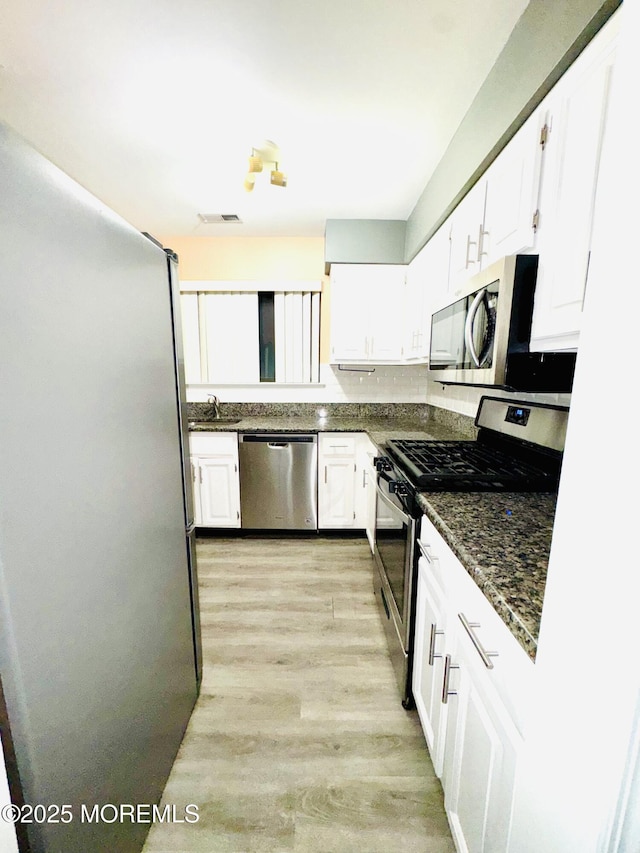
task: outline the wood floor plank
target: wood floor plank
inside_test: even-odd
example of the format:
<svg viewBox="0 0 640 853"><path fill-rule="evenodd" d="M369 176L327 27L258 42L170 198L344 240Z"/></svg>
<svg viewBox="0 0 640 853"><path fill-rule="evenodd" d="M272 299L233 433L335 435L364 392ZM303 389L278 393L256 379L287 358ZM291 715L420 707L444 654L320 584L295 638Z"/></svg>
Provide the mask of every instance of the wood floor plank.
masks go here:
<svg viewBox="0 0 640 853"><path fill-rule="evenodd" d="M326 537L199 537L197 541L204 661L202 689L161 801L181 809L191 802L199 807L199 823L154 824L149 834L143 853L350 853L455 852L443 808L442 788L433 771L416 713L403 710L372 590L372 559L365 539Z"/></svg>

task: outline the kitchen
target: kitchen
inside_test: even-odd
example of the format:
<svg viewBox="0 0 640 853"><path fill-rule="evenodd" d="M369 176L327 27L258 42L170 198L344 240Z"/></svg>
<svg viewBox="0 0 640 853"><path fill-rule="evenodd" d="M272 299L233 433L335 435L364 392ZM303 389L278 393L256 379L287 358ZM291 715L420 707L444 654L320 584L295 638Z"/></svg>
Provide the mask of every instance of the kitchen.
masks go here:
<svg viewBox="0 0 640 853"><path fill-rule="evenodd" d="M632 418L627 415L621 375L605 373L601 352L630 351L632 335L625 335L636 293L625 294L625 312L611 302L611 275L624 282L632 241L610 231L614 223L619 232L627 226L616 214L616 180L612 172L625 148L607 158L603 151L603 179L599 205L609 204L613 214L596 219L587 295L580 334L580 351L573 394L543 618L536 660L536 686L521 765L512 850L617 849L605 838L605 828L624 800L618 780L633 784L633 763L625 769L627 753L631 753L637 686L629 676L633 670L633 580L629 577L628 554L632 554L630 506L618 500L611 507L602 497L613 493L614 458L623 470L631 469L636 459L630 457ZM407 370L405 398L425 400L420 378L415 380L416 391L411 388L420 366L377 368L377 374L330 370L337 384L353 382L354 395L368 381L381 379L397 385ZM436 383L426 389L428 403L467 417L476 414L478 390L443 388ZM593 456L592 443L610 433L612 409L619 407L614 444L608 448L607 470L590 470L590 490L585 487L584 473ZM197 273L190 265L188 249L171 241L181 260L181 281L229 280L228 274ZM620 145L630 145L634 135L630 126L623 131L624 109L612 102L609 128L617 126ZM616 534L608 537L604 558L602 546L586 540L583 532L599 523ZM629 16L625 31L626 61L630 63L634 19L625 6L621 11ZM616 825L609 828L610 837L633 832L633 810L629 825L620 816ZM317 389L304 390L309 402L333 402L317 399ZM295 273L291 279L308 281L319 274ZM215 387L223 401L222 406L234 400ZM615 684L616 704L612 707L610 689ZM632 175L632 157L623 166ZM593 695L593 674L600 689ZM206 405L207 388L198 402ZM593 393L595 377L598 381L598 397ZM589 631L586 626L593 619L597 624ZM238 279L254 278L244 273ZM540 833L548 833L541 844ZM599 681L598 672L608 675Z"/></svg>

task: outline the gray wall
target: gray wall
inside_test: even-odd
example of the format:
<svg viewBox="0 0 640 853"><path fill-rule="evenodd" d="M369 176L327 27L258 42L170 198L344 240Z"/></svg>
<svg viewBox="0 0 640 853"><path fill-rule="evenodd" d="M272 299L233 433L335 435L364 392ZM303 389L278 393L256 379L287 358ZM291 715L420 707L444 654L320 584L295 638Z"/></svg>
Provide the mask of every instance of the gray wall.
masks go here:
<svg viewBox="0 0 640 853"><path fill-rule="evenodd" d="M620 0L531 0L455 135L432 177L422 193L406 224L405 261L409 261L415 256L567 68L620 4Z"/></svg>
<svg viewBox="0 0 640 853"><path fill-rule="evenodd" d="M333 219L327 221L325 231L325 263L327 267L332 263L375 263L398 264L404 263L405 236L406 221L402 220L379 220Z"/></svg>

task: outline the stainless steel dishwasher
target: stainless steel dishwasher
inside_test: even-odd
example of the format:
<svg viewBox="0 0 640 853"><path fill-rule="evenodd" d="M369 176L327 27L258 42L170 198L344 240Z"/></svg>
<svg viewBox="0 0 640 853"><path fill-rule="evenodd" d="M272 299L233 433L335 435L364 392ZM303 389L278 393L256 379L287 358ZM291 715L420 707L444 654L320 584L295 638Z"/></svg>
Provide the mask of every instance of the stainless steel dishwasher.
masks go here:
<svg viewBox="0 0 640 853"><path fill-rule="evenodd" d="M273 434L245 433L239 435L240 490L242 527L249 529L317 530L317 436L313 434Z"/></svg>

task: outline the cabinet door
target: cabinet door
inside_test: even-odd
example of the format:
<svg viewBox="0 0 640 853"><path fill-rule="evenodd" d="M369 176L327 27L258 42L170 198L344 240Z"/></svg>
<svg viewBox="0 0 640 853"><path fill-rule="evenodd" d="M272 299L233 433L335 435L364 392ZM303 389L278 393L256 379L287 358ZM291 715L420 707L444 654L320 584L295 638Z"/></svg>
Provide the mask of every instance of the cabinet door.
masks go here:
<svg viewBox="0 0 640 853"><path fill-rule="evenodd" d="M331 272L330 310L331 314L331 363L350 362L397 362L402 361L404 320L404 265L351 264L333 264Z"/></svg>
<svg viewBox="0 0 640 853"><path fill-rule="evenodd" d="M428 344L430 320L430 315L428 311L428 290L427 267L428 256L425 252L426 246L408 266L406 274L405 295L405 316L406 326L403 350L404 360L416 363L426 362L428 355Z"/></svg>
<svg viewBox="0 0 640 853"><path fill-rule="evenodd" d="M457 848L472 853L503 853L508 846L516 765L521 739L499 699L492 690L483 664L468 638L459 632L455 653L446 658L455 668L450 670L449 689L447 699L448 713L445 743L443 782L445 805Z"/></svg>
<svg viewBox="0 0 640 853"><path fill-rule="evenodd" d="M532 330L532 347L541 351L577 347L584 294L587 283L592 229L601 148L604 134L610 81L615 57L615 28L618 20L612 20L593 41L555 87L546 101L549 132L546 144L538 239L540 255Z"/></svg>
<svg viewBox="0 0 640 853"><path fill-rule="evenodd" d="M370 439L364 433L358 436L357 445L356 498L356 527L365 529L366 534L372 553L374 552L375 536L376 504L376 474L374 460L377 453L376 447Z"/></svg>
<svg viewBox="0 0 640 853"><path fill-rule="evenodd" d="M190 464L192 481L194 516L195 525L202 526L202 517L200 499L200 470L198 464L198 458L192 455L190 458Z"/></svg>
<svg viewBox="0 0 640 853"><path fill-rule="evenodd" d="M543 144L543 129L545 122L545 110L537 110L527 121L498 156L486 173L487 186L484 225L481 237L480 253L482 268L486 267L506 255L529 252L535 248L536 238L536 224L535 216L538 206Z"/></svg>
<svg viewBox="0 0 640 853"><path fill-rule="evenodd" d="M318 488L319 505L318 510L319 528L355 528L355 458L351 457L326 457L321 460L321 469Z"/></svg>
<svg viewBox="0 0 640 853"><path fill-rule="evenodd" d="M365 518L364 523L366 534L372 554L375 552L375 534L376 512L376 473L373 465L369 465L364 469L365 483Z"/></svg>
<svg viewBox="0 0 640 853"><path fill-rule="evenodd" d="M198 457L200 510L201 516L200 522L201 526L211 527L234 528L240 527L239 480L237 462L232 456L206 456Z"/></svg>
<svg viewBox="0 0 640 853"><path fill-rule="evenodd" d="M412 688L417 710L436 774L441 777L443 767L444 745L446 729L446 713L448 706L442 702L443 669L446 650L446 607L443 593L433 578L427 558L423 556L419 562L419 567L416 608L415 653L412 678Z"/></svg>
<svg viewBox="0 0 640 853"><path fill-rule="evenodd" d="M453 212L450 218L451 231L450 233L451 247L449 292L453 293L471 276L481 269L481 246L484 218L486 190L486 181L484 176L472 187Z"/></svg>
<svg viewBox="0 0 640 853"><path fill-rule="evenodd" d="M403 359L403 337L405 317L405 267L393 265L373 265L368 267L367 278L368 351L368 361L383 362L387 361L398 362Z"/></svg>
<svg viewBox="0 0 640 853"><path fill-rule="evenodd" d="M350 265L332 264L331 271L330 306L331 326L330 332L331 340L331 362L336 363L343 361L366 361L368 357L368 296L365 276L368 265Z"/></svg>

